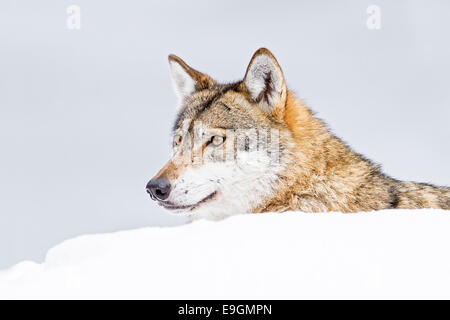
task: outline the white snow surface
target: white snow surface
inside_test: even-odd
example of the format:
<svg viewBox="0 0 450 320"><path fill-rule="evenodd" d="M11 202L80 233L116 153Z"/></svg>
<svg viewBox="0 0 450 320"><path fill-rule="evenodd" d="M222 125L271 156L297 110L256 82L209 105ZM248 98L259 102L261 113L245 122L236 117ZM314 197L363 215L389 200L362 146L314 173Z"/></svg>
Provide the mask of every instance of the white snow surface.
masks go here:
<svg viewBox="0 0 450 320"><path fill-rule="evenodd" d="M330 213L310 214L295 212L235 216L219 222L201 221L178 227L153 227L107 234L81 236L64 242L48 251L44 264L24 261L7 270L0 272L0 298L12 299L16 298L65 299L71 298L178 299L267 299L396 298L450 298L450 216L449 211L426 209L422 210L391 210L353 214Z"/></svg>

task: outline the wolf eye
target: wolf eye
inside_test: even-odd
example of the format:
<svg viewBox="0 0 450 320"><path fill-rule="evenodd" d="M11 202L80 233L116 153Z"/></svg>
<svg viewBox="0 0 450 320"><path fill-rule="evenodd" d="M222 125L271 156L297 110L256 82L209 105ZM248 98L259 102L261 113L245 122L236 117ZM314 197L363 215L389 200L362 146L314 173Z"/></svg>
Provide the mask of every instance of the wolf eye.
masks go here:
<svg viewBox="0 0 450 320"><path fill-rule="evenodd" d="M174 147L179 145L180 144L182 140L182 136L178 135L174 138L173 145Z"/></svg>
<svg viewBox="0 0 450 320"><path fill-rule="evenodd" d="M214 136L212 136L210 141L214 146L218 146L222 144L225 140L225 137L216 135Z"/></svg>

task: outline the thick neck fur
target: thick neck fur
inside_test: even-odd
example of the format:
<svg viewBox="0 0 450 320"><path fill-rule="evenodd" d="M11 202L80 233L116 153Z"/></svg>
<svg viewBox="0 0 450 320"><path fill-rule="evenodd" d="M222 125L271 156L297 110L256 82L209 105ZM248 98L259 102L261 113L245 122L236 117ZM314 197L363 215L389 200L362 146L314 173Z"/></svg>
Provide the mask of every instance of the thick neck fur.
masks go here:
<svg viewBox="0 0 450 320"><path fill-rule="evenodd" d="M319 212L332 211L351 212L375 210L390 208L416 208L429 207L450 209L449 188L409 182L401 182L384 175L378 166L353 151L341 140L329 132L322 121L313 117L312 112L290 92L288 92L284 114L284 122L291 133L292 141L288 155L291 159L290 164L279 176L279 186L272 195L264 199L262 203L254 212L298 210L306 212Z"/></svg>

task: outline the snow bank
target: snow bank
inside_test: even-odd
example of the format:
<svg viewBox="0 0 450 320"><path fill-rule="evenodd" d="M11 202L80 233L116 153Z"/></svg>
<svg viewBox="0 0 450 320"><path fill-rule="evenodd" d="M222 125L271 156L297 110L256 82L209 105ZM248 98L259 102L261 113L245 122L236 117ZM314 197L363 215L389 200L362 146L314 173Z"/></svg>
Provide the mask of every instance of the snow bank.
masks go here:
<svg viewBox="0 0 450 320"><path fill-rule="evenodd" d="M267 299L294 298L450 298L450 259L449 255L450 233L450 213L438 210L398 210L372 213L350 214L330 213L324 214L286 213L236 216L221 222L201 221L179 227L157 228L153 227L109 234L83 236L66 241L50 250L44 263L22 262L8 270L0 272L0 298L169 298L186 299L209 298L263 298Z"/></svg>

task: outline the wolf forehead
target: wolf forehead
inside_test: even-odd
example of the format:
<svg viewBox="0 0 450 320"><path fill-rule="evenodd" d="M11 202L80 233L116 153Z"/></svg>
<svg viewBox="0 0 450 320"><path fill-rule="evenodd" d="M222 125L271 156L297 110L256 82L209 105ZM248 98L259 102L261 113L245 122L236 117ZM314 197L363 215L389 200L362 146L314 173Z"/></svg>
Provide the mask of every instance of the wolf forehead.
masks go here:
<svg viewBox="0 0 450 320"><path fill-rule="evenodd" d="M192 93L182 104L174 122L172 130L174 134L182 130L192 131L195 122L200 121L203 125L216 128L229 129L248 129L258 127L268 126L270 121L265 115L252 105L245 93L240 90L241 81L228 84L215 84L211 87Z"/></svg>

